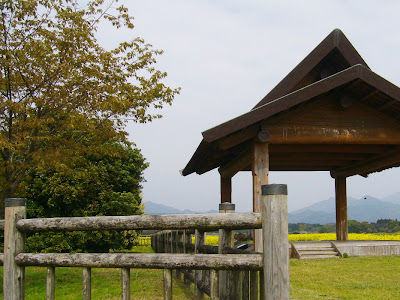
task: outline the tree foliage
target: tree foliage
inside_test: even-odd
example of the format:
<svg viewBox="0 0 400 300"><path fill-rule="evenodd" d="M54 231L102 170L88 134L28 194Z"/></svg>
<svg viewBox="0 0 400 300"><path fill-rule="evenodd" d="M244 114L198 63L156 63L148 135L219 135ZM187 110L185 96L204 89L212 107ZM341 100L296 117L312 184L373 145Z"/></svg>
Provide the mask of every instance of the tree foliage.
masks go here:
<svg viewBox="0 0 400 300"><path fill-rule="evenodd" d="M126 133L124 127L128 118L137 122L147 122L160 116L156 110L172 102L179 89L170 88L162 82L167 73L155 69L156 57L163 52L156 50L139 38L121 43L112 50L107 50L99 44L96 38L100 22L110 21L115 29L133 29L133 19L124 6L117 6L116 0L108 4L103 0L80 1L76 0L0 0L0 172L1 198L22 195L21 184L29 174L50 165L66 174L81 163L80 156L112 153L113 146L110 140L126 141ZM57 180L53 176L49 180ZM80 193L76 190L68 192Z"/></svg>
<svg viewBox="0 0 400 300"><path fill-rule="evenodd" d="M143 171L148 166L139 150L119 143L113 143L114 154L88 155L78 164L73 171L60 165L56 167L35 170L27 180L28 218L53 217L99 216L106 215L130 215L141 214L142 210L140 190L143 179ZM132 247L136 237L136 231L107 231L103 232L84 232L36 234L28 238L28 246L30 251L64 252L75 251L106 252L110 250L127 249Z"/></svg>

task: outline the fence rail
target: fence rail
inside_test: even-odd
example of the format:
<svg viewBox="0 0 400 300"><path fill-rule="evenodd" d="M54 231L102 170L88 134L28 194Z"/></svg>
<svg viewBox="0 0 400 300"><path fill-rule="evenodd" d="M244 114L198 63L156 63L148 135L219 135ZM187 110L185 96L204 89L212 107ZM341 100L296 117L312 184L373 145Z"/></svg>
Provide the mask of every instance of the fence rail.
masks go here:
<svg viewBox="0 0 400 300"><path fill-rule="evenodd" d="M284 189L273 188L271 193L263 187L263 213L233 213L227 208L218 214L109 217L26 219L26 208L24 199L6 199L4 229L4 257L0 257L3 262L3 299L24 299L25 289L25 266L40 266L47 267L46 299L54 299L55 281L55 267L82 267L83 287L83 299L91 299L91 268L98 267L121 268L122 299L130 299L130 268L149 268L164 269L164 299L172 299L172 270L176 270L177 277L183 273L186 285L189 277L195 284L195 297L200 300L206 292L213 299L259 299L289 299L287 208L287 198ZM41 254L25 253L25 232L111 230L155 230L175 229L179 231L160 232L152 235L151 245L158 252L167 252L154 254L108 253L99 254L91 253L62 254L51 253ZM263 237L264 253L237 252L233 248L233 234L235 229L259 229L263 227ZM205 232L220 230L220 243L218 248L205 246ZM246 290L246 285L239 284L235 289L236 282L250 282L252 286L259 286L261 290ZM190 246L192 233L196 235L194 247ZM254 275L259 271L259 279ZM201 254L211 252L216 254Z"/></svg>
<svg viewBox="0 0 400 300"><path fill-rule="evenodd" d="M70 231L114 230L149 230L172 229L195 229L207 231L212 231L220 229L247 229L262 228L261 219L261 213L238 213L234 214L200 214L178 215L156 215L134 216L112 216L90 217L52 218L24 219L17 221L16 228L22 232Z"/></svg>

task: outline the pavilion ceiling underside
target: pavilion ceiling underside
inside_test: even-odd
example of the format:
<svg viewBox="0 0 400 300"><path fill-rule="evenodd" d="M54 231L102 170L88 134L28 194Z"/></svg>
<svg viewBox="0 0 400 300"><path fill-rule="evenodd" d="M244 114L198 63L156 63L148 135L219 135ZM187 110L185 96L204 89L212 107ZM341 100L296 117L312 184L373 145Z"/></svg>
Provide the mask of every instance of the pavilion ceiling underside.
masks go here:
<svg viewBox="0 0 400 300"><path fill-rule="evenodd" d="M364 165L383 158L390 153L400 152L400 145L383 145L373 144L351 145L317 144L300 145L298 144L269 144L269 151L270 171L334 171L349 168L360 164ZM215 168L228 166L233 161L242 161L240 171L251 171L251 148L250 143L245 143L231 149L215 152L210 157L204 157L201 164L195 168L198 174L202 174ZM360 172L360 175L365 175L372 172L394 167L399 165L399 163L390 161L388 162L379 162L380 167L374 169L367 172Z"/></svg>

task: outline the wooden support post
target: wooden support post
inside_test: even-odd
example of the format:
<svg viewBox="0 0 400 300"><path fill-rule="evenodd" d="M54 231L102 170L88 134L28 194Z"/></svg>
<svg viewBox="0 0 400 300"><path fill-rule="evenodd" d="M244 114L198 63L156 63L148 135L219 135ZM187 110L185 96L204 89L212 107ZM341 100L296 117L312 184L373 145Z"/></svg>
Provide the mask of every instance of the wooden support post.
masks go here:
<svg viewBox="0 0 400 300"><path fill-rule="evenodd" d="M216 270L210 270L210 299L213 300L219 300L219 296L218 277L218 271Z"/></svg>
<svg viewBox="0 0 400 300"><path fill-rule="evenodd" d="M234 292L231 280L232 278L232 272L228 271L219 271L219 297L221 300L232 299L231 296ZM219 239L218 254L225 254L224 247L234 247L234 231L221 229L219 231ZM219 205L219 213L235 213L235 204L225 202Z"/></svg>
<svg viewBox="0 0 400 300"><path fill-rule="evenodd" d="M195 299L202 299L204 298L204 294L198 287L198 283L203 280L203 271L201 270L196 270L195 273ZM195 254L198 254L199 252L198 247L201 245L205 245L205 238L206 240L205 232L202 232L196 229L195 232Z"/></svg>
<svg viewBox="0 0 400 300"><path fill-rule="evenodd" d="M18 220L26 218L26 198L7 198L5 201L5 213L4 236L4 258L3 267L4 265L3 274L3 296L5 300L24 299L25 291L25 268L18 266L15 262L15 257L20 253L25 252L25 234L21 232L15 227Z"/></svg>
<svg viewBox="0 0 400 300"><path fill-rule="evenodd" d="M122 293L122 300L129 300L130 298L130 268L121 268L121 275Z"/></svg>
<svg viewBox="0 0 400 300"><path fill-rule="evenodd" d="M221 203L228 202L233 202L231 201L232 187L232 182L231 178L225 178L221 176L220 178L221 180Z"/></svg>
<svg viewBox="0 0 400 300"><path fill-rule="evenodd" d="M263 268L264 286L265 299L282 299L280 300L290 299L289 263L288 240L288 219L287 196L287 186L283 184L262 185L262 213L263 235L263 258L264 264Z"/></svg>
<svg viewBox="0 0 400 300"><path fill-rule="evenodd" d="M46 288L46 300L54 300L55 298L55 267L47 267L47 271Z"/></svg>
<svg viewBox="0 0 400 300"><path fill-rule="evenodd" d="M269 152L268 143L261 143L255 142L253 145L252 173L253 179L253 212L261 212L261 203L262 199L261 186L268 184L269 180ZM259 252L263 252L262 243L262 229L257 229L253 231L254 247L254 251Z"/></svg>
<svg viewBox="0 0 400 300"><path fill-rule="evenodd" d="M83 298L81 299L86 300L90 300L91 298L91 268L87 267L84 267L83 270Z"/></svg>
<svg viewBox="0 0 400 300"><path fill-rule="evenodd" d="M164 300L172 300L172 270L170 269L164 269Z"/></svg>
<svg viewBox="0 0 400 300"><path fill-rule="evenodd" d="M337 240L341 241L348 240L348 231L347 208L347 200L346 181L346 177L336 177L335 179L336 213L336 228Z"/></svg>
<svg viewBox="0 0 400 300"><path fill-rule="evenodd" d="M259 288L259 284L258 271L250 271L250 300L257 300L259 299L258 294Z"/></svg>

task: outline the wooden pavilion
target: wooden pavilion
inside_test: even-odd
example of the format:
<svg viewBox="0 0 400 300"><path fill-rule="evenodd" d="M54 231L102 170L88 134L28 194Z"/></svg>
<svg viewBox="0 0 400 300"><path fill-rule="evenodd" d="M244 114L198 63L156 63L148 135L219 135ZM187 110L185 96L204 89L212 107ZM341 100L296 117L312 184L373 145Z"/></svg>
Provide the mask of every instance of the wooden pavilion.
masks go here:
<svg viewBox="0 0 400 300"><path fill-rule="evenodd" d="M371 173L380 171L400 165L400 89L371 70L346 37L340 30L336 29L331 33L250 111L202 133L203 139L181 174L185 176L195 172L201 175L217 167L221 177L221 202L231 202L231 178L240 171L252 171L253 179L253 211L260 211L261 185L268 184L269 171L328 171L335 180L336 200L336 228L338 240L347 240L347 211L346 178L355 175L367 176ZM257 234L255 240L255 249L259 251Z"/></svg>

